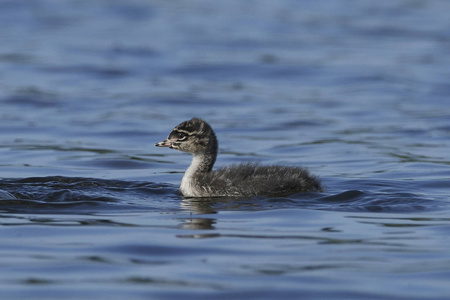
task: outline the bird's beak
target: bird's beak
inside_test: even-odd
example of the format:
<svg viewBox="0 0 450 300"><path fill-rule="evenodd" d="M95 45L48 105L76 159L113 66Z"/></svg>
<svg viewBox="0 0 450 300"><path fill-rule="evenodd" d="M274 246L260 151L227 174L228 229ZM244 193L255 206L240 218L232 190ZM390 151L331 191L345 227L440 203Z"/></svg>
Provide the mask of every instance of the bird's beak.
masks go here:
<svg viewBox="0 0 450 300"><path fill-rule="evenodd" d="M168 139L164 139L166 140L159 142L155 144L155 146L160 147L167 147L172 148L172 141Z"/></svg>

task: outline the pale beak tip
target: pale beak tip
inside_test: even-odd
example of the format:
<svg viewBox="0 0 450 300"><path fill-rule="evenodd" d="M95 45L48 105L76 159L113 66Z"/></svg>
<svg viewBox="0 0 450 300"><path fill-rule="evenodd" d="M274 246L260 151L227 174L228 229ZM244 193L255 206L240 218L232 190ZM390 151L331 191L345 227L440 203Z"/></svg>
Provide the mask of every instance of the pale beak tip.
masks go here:
<svg viewBox="0 0 450 300"><path fill-rule="evenodd" d="M159 142L154 145L157 147L171 147L172 145L171 143L166 140L165 141Z"/></svg>

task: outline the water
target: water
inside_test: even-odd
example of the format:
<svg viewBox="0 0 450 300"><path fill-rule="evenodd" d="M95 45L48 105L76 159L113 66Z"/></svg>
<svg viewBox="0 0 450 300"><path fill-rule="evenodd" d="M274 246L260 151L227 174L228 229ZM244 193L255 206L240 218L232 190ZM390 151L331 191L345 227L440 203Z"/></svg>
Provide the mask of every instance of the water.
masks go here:
<svg viewBox="0 0 450 300"><path fill-rule="evenodd" d="M450 204L448 196L450 189L450 100L450 54L450 2L437 0L373 1L139 1L4 1L0 2L1 41L0 58L0 152L1 188L19 198L0 201L0 293L2 299L171 299L179 297L189 299L448 299L450 292ZM154 147L154 143L164 139L175 125L194 116L205 118L215 128L221 146L217 166L246 161L306 166L323 180L327 192L299 194L284 198L217 199L184 199L176 190L191 157L187 154Z"/></svg>

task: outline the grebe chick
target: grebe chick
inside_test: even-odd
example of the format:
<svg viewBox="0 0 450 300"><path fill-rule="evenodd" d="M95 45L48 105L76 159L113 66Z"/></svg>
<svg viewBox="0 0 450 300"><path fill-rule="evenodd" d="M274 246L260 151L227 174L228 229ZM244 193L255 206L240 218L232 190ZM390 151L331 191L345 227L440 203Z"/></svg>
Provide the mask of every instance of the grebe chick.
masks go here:
<svg viewBox="0 0 450 300"><path fill-rule="evenodd" d="M216 136L210 125L201 119L195 117L176 126L165 140L156 144L157 147L167 147L181 151L192 153L193 158L181 181L180 190L185 197L206 197L229 196L240 197L263 196L277 196L288 195L300 192L319 192L323 190L317 178L309 173L306 169L298 167L280 166L264 166L252 163L233 165L212 171L217 155L218 144Z"/></svg>

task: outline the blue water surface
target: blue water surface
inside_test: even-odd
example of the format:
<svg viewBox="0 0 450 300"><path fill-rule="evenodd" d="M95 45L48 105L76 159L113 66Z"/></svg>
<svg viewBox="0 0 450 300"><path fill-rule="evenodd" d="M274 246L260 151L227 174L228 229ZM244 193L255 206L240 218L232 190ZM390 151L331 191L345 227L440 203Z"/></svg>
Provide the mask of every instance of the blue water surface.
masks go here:
<svg viewBox="0 0 450 300"><path fill-rule="evenodd" d="M0 2L0 158L0 189L15 196L0 200L0 295L2 299L336 299L448 299L450 292L450 124L450 29L450 2L437 0L236 1L153 1L5 0ZM321 178L326 189L325 193L304 193L278 198L184 198L176 191L191 158L187 153L154 147L155 142L162 141L176 124L196 116L207 120L215 130L220 142L217 166L249 161L307 167Z"/></svg>

